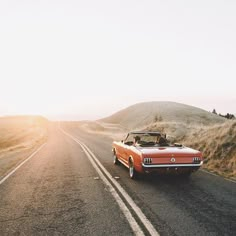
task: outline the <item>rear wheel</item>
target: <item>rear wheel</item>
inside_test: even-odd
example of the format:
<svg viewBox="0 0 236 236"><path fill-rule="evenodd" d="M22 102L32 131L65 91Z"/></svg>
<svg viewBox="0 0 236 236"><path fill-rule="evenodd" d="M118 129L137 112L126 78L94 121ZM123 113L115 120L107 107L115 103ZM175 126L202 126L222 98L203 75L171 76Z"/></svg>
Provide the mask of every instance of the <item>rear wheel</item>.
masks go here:
<svg viewBox="0 0 236 236"><path fill-rule="evenodd" d="M138 174L134 167L134 163L132 158L130 158L129 163L129 175L131 179L137 179L138 175Z"/></svg>

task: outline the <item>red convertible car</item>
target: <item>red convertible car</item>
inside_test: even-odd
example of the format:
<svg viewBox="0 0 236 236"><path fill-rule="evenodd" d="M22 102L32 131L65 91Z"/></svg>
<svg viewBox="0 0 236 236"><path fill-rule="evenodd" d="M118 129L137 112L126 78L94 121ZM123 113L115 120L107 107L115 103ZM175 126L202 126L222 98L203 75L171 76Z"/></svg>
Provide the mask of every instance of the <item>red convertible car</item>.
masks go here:
<svg viewBox="0 0 236 236"><path fill-rule="evenodd" d="M202 164L203 164L203 160L201 152L184 146L180 144L170 144L167 140L165 134L158 132L130 132L124 141L117 142L113 142L114 165L121 163L129 169L129 174L130 178L135 179L139 173L145 173L157 172L162 173L178 173L182 175L189 176L193 172L199 169Z"/></svg>

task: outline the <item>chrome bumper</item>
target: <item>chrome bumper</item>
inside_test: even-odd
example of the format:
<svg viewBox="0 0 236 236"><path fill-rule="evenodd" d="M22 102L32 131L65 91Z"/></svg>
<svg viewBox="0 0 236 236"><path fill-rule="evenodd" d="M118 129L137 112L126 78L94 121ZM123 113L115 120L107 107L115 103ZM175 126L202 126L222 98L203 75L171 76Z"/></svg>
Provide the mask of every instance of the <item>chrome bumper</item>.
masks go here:
<svg viewBox="0 0 236 236"><path fill-rule="evenodd" d="M168 168L175 167L173 168L182 167L200 167L203 163L203 161L202 161L198 164L193 164L195 163L191 164L151 164L145 165L147 164L142 163L142 166L146 168Z"/></svg>

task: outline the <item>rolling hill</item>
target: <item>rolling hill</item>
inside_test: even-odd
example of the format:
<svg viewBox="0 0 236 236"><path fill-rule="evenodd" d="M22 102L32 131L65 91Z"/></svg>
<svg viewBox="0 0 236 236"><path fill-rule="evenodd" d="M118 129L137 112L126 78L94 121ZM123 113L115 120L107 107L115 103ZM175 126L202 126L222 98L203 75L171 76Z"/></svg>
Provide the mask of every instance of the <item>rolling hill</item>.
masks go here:
<svg viewBox="0 0 236 236"><path fill-rule="evenodd" d="M135 129L147 126L153 123L158 121L169 122L177 122L188 124L197 124L206 125L224 123L225 119L202 109L195 107L179 103L173 102L158 101L156 102L148 102L140 103L133 105L118 112L108 117L98 120L101 122L119 124L126 128Z"/></svg>

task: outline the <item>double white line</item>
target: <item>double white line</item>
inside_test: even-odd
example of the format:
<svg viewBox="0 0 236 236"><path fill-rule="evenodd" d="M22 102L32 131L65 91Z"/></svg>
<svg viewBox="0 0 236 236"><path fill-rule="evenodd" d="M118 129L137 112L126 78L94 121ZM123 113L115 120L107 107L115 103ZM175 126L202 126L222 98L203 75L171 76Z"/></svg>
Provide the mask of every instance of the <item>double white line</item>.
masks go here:
<svg viewBox="0 0 236 236"><path fill-rule="evenodd" d="M132 209L136 215L142 223L151 236L159 236L159 234L151 223L146 217L139 207L138 207L132 199L128 194L121 186L111 175L105 168L93 153L86 145L68 133L61 128L60 128L63 133L79 144L87 156L93 167L94 167L98 174L105 184L109 189L112 195L116 201L127 220L135 235L140 236L141 236L145 235L143 231L135 219L127 206L128 204ZM127 203L124 202L120 196L121 196L125 199Z"/></svg>

